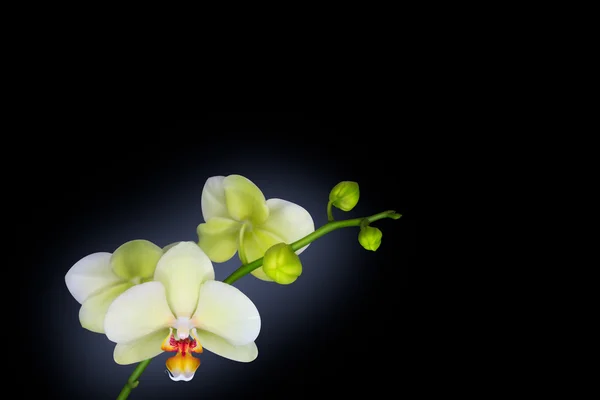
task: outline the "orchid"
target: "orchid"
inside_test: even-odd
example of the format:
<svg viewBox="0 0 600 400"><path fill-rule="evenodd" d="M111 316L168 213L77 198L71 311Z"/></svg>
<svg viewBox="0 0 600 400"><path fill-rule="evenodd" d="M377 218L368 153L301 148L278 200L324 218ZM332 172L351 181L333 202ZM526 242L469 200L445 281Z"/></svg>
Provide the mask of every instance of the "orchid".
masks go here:
<svg viewBox="0 0 600 400"><path fill-rule="evenodd" d="M391 210L365 217L335 220L332 208L347 212L356 206L360 197L358 182L342 181L331 190L326 209L328 222L315 230L313 219L307 210L297 204L277 198L267 199L252 181L240 175L212 176L205 183L200 200L204 221L197 226L198 241L176 241L162 248L146 240L131 240L112 252L97 252L81 258L66 272L65 279L68 290L81 305L79 316L82 327L91 331L105 334L108 339L116 344L113 353L114 362L121 365L138 363L116 400L124 400L139 383L138 379L152 359L163 352L175 352L165 363L172 381L191 381L200 365L200 359L193 356L206 350L233 361L249 363L258 357L258 349L255 342L261 330L261 317L253 301L232 284L249 273L264 281L273 281L281 285L291 285L303 275L303 265L298 255L317 239L335 230L348 227L359 227L358 241L367 251L375 251L381 246L382 232L370 224L385 218L399 219L402 215ZM221 281L215 279L214 262L226 262L238 252L242 265Z"/></svg>
<svg viewBox="0 0 600 400"><path fill-rule="evenodd" d="M104 321L105 315L112 301L128 289L137 284L151 279L159 259L164 251L156 245L146 240L132 240L120 246L114 253L102 252L97 252L84 257L75 263L69 270L65 276L65 283L72 296L82 305L79 312L79 319L82 327L97 333L104 333Z"/></svg>
<svg viewBox="0 0 600 400"><path fill-rule="evenodd" d="M210 258L193 242L181 242L168 249L158 261L152 281L131 287L114 300L107 311L104 326L108 339L116 343L113 356L117 364L129 364L152 358L165 351L178 352L175 356L168 358L166 364L172 380L190 381L201 362L190 353L200 353L205 349L223 357L240 362L251 362L259 355L255 342L260 330L260 316L253 302L235 287L215 280L214 270Z"/></svg>
<svg viewBox="0 0 600 400"><path fill-rule="evenodd" d="M290 244L315 231L313 218L304 208L294 203L277 198L266 199L261 190L248 178L238 175L228 176L215 176L208 179L204 185L201 197L201 207L205 222L198 225L197 232L199 239L198 244L213 262L224 262L232 258L237 251L242 264L247 264L262 257L271 246L282 242ZM260 267L250 272L257 278L267 281L273 281ZM296 254L303 252L309 245L296 250Z"/></svg>

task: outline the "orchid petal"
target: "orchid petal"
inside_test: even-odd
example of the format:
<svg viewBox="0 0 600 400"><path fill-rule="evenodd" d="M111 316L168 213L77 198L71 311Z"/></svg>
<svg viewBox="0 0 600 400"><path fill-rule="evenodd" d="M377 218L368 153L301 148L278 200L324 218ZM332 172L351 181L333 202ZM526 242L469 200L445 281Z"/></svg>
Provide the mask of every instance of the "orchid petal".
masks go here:
<svg viewBox="0 0 600 400"><path fill-rule="evenodd" d="M223 182L225 178L224 176L213 176L206 181L202 191L201 200L201 207L204 220L207 221L215 217L230 218L226 204Z"/></svg>
<svg viewBox="0 0 600 400"><path fill-rule="evenodd" d="M192 318L192 322L195 327L211 332L223 338L234 345L243 345L254 341L259 334L261 322L258 310L251 300L237 288L219 281L207 281L201 285L197 308ZM201 340L200 345L204 346Z"/></svg>
<svg viewBox="0 0 600 400"><path fill-rule="evenodd" d="M153 243L146 240L132 240L120 246L113 254L111 258L111 263L113 270L116 274L124 279L144 278L148 278L152 277L158 261L163 254L162 249Z"/></svg>
<svg viewBox="0 0 600 400"><path fill-rule="evenodd" d="M129 342L140 338L163 328L169 327L176 321L168 305L164 286L161 282L152 281L131 287L114 300L108 309L104 323L104 329L108 339L117 343Z"/></svg>
<svg viewBox="0 0 600 400"><path fill-rule="evenodd" d="M128 282L124 282L101 290L95 294L87 298L83 303L79 311L79 319L81 324L84 328L97 333L104 333L104 320L109 307L116 298L135 284Z"/></svg>
<svg viewBox="0 0 600 400"><path fill-rule="evenodd" d="M248 179L239 175L229 175L223 180L223 184L228 214L237 221L249 221L256 225L261 224L268 218L269 212L264 195L256 185Z"/></svg>
<svg viewBox="0 0 600 400"><path fill-rule="evenodd" d="M269 211L269 218L259 228L265 230L279 237L283 243L291 244L313 232L315 228L313 219L306 209L294 203L281 199L273 198L266 201ZM308 247L307 245L296 251L298 255Z"/></svg>
<svg viewBox="0 0 600 400"><path fill-rule="evenodd" d="M202 330L197 330L196 334L203 348L215 354L228 359L240 362L250 362L256 359L258 355L258 350L254 341L243 345L233 345L220 336L210 332Z"/></svg>
<svg viewBox="0 0 600 400"><path fill-rule="evenodd" d="M191 317L197 305L200 286L205 281L214 279L215 275L212 263L206 254L193 242L181 242L167 251L159 261L154 276L155 281L161 282L166 290L167 301L171 309L176 316L180 318L185 317Z"/></svg>
<svg viewBox="0 0 600 400"><path fill-rule="evenodd" d="M197 231L199 239L198 245L207 255L213 262L224 262L232 258L236 253L238 245L238 235L241 225L239 222L227 218L215 217L210 219L207 223L202 223L197 227Z"/></svg>
<svg viewBox="0 0 600 400"><path fill-rule="evenodd" d="M122 281L112 270L110 263L111 253L103 252L97 252L84 257L75 263L69 270L65 276L65 282L69 291L76 300L81 304L89 297L100 290Z"/></svg>
<svg viewBox="0 0 600 400"><path fill-rule="evenodd" d="M126 365L136 363L156 356L162 353L161 344L170 333L169 328L163 328L130 342L122 343L117 343L114 350L113 357L116 363L122 365Z"/></svg>
<svg viewBox="0 0 600 400"><path fill-rule="evenodd" d="M162 248L163 253L165 253L170 249L176 245L182 242L180 241L176 241L178 242L174 242L167 245Z"/></svg>

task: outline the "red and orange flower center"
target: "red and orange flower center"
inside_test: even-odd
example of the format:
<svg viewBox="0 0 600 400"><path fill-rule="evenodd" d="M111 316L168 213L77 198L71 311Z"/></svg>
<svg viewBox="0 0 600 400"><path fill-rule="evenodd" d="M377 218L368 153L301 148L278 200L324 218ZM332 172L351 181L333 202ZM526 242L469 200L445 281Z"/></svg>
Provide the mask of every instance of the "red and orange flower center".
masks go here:
<svg viewBox="0 0 600 400"><path fill-rule="evenodd" d="M166 362L167 369L169 370L171 379L177 381L181 380L188 381L192 379L195 372L200 364L200 360L192 356L191 353L202 353L203 351L202 347L196 338L188 337L184 339L176 339L172 333L164 340L161 348L163 351L174 352L178 352L175 356L168 358Z"/></svg>
<svg viewBox="0 0 600 400"><path fill-rule="evenodd" d="M179 340L175 338L173 334L170 334L168 338L164 341L161 347L162 350L172 352L176 351L184 356L189 352L202 353L203 349L202 348L197 340L191 337Z"/></svg>

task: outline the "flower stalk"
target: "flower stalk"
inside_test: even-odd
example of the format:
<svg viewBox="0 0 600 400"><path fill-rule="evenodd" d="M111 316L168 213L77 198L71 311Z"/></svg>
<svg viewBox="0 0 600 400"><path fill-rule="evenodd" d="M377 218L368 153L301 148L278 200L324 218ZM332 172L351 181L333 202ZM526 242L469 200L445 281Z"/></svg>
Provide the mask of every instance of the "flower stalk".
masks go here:
<svg viewBox="0 0 600 400"><path fill-rule="evenodd" d="M388 210L368 217L357 218L337 221L330 221L313 232L291 244L292 251L295 251L311 243L315 240L333 231L341 228L361 226L362 221L370 223L386 218L390 218L395 220L399 219L402 215L392 210ZM261 267L263 262L263 257L250 263L241 266L230 275L222 281L231 284L255 269Z"/></svg>
<svg viewBox="0 0 600 400"><path fill-rule="evenodd" d="M122 400L127 399L132 389L136 388L139 384L138 380L141 375L152 359L146 359L138 364L125 385L118 396L116 400Z"/></svg>

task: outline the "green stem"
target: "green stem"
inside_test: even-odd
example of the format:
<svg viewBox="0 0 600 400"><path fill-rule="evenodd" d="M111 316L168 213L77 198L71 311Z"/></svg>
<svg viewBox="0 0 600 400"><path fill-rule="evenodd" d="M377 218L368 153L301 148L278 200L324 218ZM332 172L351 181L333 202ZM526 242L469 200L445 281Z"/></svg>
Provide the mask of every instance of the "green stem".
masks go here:
<svg viewBox="0 0 600 400"><path fill-rule="evenodd" d="M295 251L307 245L326 234L338 229L347 227L360 226L363 221L370 223L384 218L399 219L402 215L397 213L393 210L389 210L367 217L336 221L331 221L316 230L303 238L291 244L292 251ZM231 284L260 266L262 266L263 258L261 258L249 263L241 266L230 275L222 281L226 283ZM330 209L328 206L328 212Z"/></svg>
<svg viewBox="0 0 600 400"><path fill-rule="evenodd" d="M132 389L136 388L140 382L138 380L141 375L149 363L150 363L151 359L147 359L139 363L134 370L130 377L117 398L117 400L122 400L127 399Z"/></svg>
<svg viewBox="0 0 600 400"><path fill-rule="evenodd" d="M332 212L332 201L329 201L327 205L327 210L328 222L330 222L334 221L334 218Z"/></svg>

